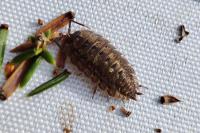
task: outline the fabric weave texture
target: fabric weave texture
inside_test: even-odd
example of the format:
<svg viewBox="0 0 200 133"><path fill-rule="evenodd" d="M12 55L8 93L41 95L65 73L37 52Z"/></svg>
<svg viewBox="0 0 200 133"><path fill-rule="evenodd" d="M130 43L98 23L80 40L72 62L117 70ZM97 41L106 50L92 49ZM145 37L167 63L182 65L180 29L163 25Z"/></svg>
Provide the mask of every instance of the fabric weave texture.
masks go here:
<svg viewBox="0 0 200 133"><path fill-rule="evenodd" d="M17 90L14 95L4 102L0 102L0 133L62 133L62 126L59 121L59 111L60 107L69 103L74 106L75 118L73 129L73 133L153 133L155 128L161 128L164 133L196 133L200 132L200 81L200 1L198 0L96 0L34 0L30 1L24 0L0 0L0 23L9 23L9 38L6 49L5 55L4 64L14 56L9 50L23 42L27 37L35 32L40 27L36 24L38 18L42 19L47 22L59 15L70 10L76 13L75 21L76 20L88 26L94 31L102 35L111 41L116 48L126 57L134 68L140 83L149 89L141 89L143 95L139 96L137 101L122 102L111 99L108 100L98 92L92 100L92 89L93 85L84 75L78 76L76 69L71 69L74 73L62 83L43 93L27 99L25 95L37 86L51 78L53 67L43 61L37 70L33 77L24 90ZM170 94L179 98L181 102L174 105L164 106L158 103L159 97L166 94ZM179 45L173 41L177 36L177 27L183 23L190 33ZM132 111L132 115L127 118L122 117L117 109L113 114L106 111L111 104L115 104L119 108L123 106ZM54 45L48 48L55 54L58 49ZM73 23L72 30L73 31L83 28ZM1 84L4 82L3 71L1 71ZM66 26L62 31L68 31ZM70 68L72 66L66 65Z"/></svg>

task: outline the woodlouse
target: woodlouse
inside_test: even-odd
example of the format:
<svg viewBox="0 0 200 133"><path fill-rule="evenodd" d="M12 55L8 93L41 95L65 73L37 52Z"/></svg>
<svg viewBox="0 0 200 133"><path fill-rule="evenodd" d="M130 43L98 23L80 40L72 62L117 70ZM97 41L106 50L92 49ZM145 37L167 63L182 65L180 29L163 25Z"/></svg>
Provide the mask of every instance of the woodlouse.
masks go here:
<svg viewBox="0 0 200 133"><path fill-rule="evenodd" d="M142 93L138 92L140 86L137 79L135 72L128 62L125 58L121 56L122 54L118 51L116 49L109 41L100 35L93 32L89 30L83 30L75 31L74 33L70 33L71 23L69 29L69 34L64 36L61 41L61 46L64 53L66 53L66 57L70 58L71 62L81 71L87 76L91 78L94 83L98 84L99 88L104 91L108 95L115 98L120 99L136 99L136 95L140 95ZM96 90L95 88L94 92L95 94Z"/></svg>

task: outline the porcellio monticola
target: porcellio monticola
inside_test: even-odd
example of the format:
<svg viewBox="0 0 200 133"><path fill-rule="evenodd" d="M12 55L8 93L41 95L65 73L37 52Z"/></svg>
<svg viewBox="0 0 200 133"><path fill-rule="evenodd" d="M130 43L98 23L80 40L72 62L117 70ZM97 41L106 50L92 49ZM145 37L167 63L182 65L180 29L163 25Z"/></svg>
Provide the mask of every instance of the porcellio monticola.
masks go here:
<svg viewBox="0 0 200 133"><path fill-rule="evenodd" d="M64 53L66 53L66 57L70 59L71 63L73 64L82 72L88 77L107 95L115 98L124 100L131 99L136 100L136 95L140 95L139 89L141 86L138 82L135 72L128 62L116 48L106 39L100 35L88 29L80 30L70 33L62 37L61 42L65 46ZM95 88L94 93L97 92Z"/></svg>

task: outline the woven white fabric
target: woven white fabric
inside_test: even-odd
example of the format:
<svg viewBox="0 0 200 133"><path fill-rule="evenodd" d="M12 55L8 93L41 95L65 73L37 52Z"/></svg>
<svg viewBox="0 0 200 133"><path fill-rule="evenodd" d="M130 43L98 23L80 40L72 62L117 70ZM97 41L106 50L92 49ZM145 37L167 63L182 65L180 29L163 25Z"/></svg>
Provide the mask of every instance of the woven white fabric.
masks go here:
<svg viewBox="0 0 200 133"><path fill-rule="evenodd" d="M62 133L62 127L59 121L59 108L64 104L69 103L73 104L75 112L75 119L72 130L76 133L153 133L155 128L161 128L164 133L196 133L200 132L200 81L200 1L196 0L111 0L34 0L30 1L24 0L0 0L0 23L8 23L10 27L9 39L6 50L4 64L15 55L8 52L10 49L21 43L38 28L36 22L39 17L47 22L64 12L71 10L76 13L76 20L87 25L93 30L101 34L110 40L128 59L134 67L141 84L148 87L148 89L142 89L143 95L138 97L138 101L132 101L124 103L110 99L109 101L104 97L97 93L93 100L91 90L92 84L82 76L71 75L67 80L47 91L41 94L31 98L26 98L25 94L42 83L50 79L53 68L45 62L42 63L27 86L24 90L17 90L14 95L4 102L0 102L0 133ZM163 106L157 102L160 95L171 94L177 96L182 102L173 105ZM118 111L111 113L107 113L108 106L114 103L118 108L123 105L134 113L129 118L125 118L120 115ZM180 24L184 24L190 33L179 45L173 41L177 36L177 28ZM50 46L52 52L56 53L57 48ZM79 26L73 24L72 29L79 29ZM3 72L1 72L1 83L3 83Z"/></svg>

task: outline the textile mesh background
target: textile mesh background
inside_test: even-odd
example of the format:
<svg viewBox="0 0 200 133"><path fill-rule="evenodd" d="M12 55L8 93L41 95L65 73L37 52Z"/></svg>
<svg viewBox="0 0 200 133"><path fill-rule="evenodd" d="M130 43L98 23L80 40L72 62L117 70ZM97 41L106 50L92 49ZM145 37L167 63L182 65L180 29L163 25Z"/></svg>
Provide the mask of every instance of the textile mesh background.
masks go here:
<svg viewBox="0 0 200 133"><path fill-rule="evenodd" d="M196 133L200 132L200 81L200 1L198 0L107 0L34 0L30 1L24 0L0 0L0 23L8 23L10 32L5 55L4 64L16 54L9 53L9 50L22 42L40 27L36 25L38 17L47 22L65 12L71 10L76 13L76 20L87 25L94 31L109 39L124 55L129 61L134 68L141 84L149 88L141 90L144 95L138 97L137 101L122 102L110 99L109 101L98 92L92 100L92 83L82 75L72 74L67 80L47 91L41 94L31 98L26 98L25 94L44 82L50 79L53 67L43 61L31 80L24 90L18 90L5 102L0 102L0 133L62 133L62 127L59 121L59 108L70 103L74 106L75 118L72 130L76 133L115 133L153 133L155 128L161 128L164 133ZM160 95L171 94L179 98L182 102L164 107L158 101ZM108 113L107 108L112 104L116 104L117 108L124 106L133 112L129 118L125 118L121 116L118 110L113 113ZM177 28L180 24L184 24L190 33L179 45L173 41L177 36ZM83 28L74 24L72 24L72 31ZM50 45L49 49L55 54L58 49ZM4 81L3 72L1 72L1 85ZM67 27L63 29L67 31Z"/></svg>

